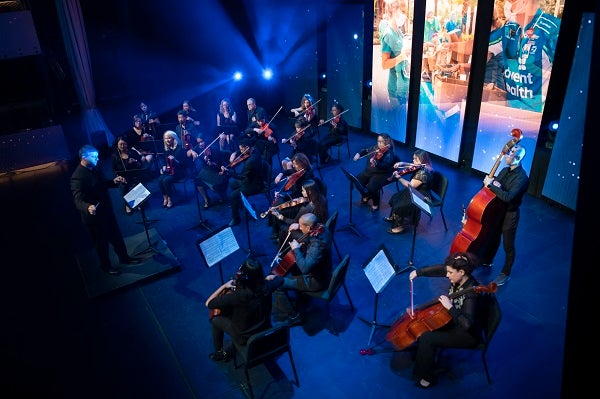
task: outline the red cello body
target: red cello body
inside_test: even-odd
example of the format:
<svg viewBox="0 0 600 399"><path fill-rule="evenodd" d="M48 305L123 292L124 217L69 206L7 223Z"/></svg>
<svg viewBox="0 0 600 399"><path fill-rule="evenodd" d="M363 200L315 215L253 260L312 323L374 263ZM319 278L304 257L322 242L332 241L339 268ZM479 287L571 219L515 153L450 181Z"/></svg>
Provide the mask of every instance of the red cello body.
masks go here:
<svg viewBox="0 0 600 399"><path fill-rule="evenodd" d="M507 204L501 200L487 187L483 187L471 200L465 212L466 220L462 228L455 237L450 248L450 253L461 252L468 252L476 255L485 261L485 252L495 233L498 232L506 210ZM505 154L522 139L522 131L514 128L511 132L512 139L505 144L493 167L488 176L493 178L499 165Z"/></svg>

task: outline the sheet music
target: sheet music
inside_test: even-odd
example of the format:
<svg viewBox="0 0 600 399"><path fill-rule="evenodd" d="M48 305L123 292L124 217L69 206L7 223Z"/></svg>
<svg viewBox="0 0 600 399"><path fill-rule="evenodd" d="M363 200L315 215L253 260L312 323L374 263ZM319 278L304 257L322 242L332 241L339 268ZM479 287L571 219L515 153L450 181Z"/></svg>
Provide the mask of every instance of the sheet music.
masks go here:
<svg viewBox="0 0 600 399"><path fill-rule="evenodd" d="M142 183L139 183L123 197L127 203L130 208L134 208L138 206L151 194Z"/></svg>
<svg viewBox="0 0 600 399"><path fill-rule="evenodd" d="M394 267L390 262L383 249L381 249L373 258L367 266L363 269L365 274L373 287L376 293L381 293L392 277L395 275L396 271Z"/></svg>
<svg viewBox="0 0 600 399"><path fill-rule="evenodd" d="M199 248L200 248L208 266L211 267L240 248L234 235L232 229L229 227L208 238L199 244Z"/></svg>
<svg viewBox="0 0 600 399"><path fill-rule="evenodd" d="M257 216L257 215L251 204L248 201L245 195L241 192L240 191L240 195L243 203L245 207L253 218L258 221Z"/></svg>
<svg viewBox="0 0 600 399"><path fill-rule="evenodd" d="M424 198L421 193L409 186L410 188L411 198L413 203L429 215L431 215L431 209L429 205Z"/></svg>

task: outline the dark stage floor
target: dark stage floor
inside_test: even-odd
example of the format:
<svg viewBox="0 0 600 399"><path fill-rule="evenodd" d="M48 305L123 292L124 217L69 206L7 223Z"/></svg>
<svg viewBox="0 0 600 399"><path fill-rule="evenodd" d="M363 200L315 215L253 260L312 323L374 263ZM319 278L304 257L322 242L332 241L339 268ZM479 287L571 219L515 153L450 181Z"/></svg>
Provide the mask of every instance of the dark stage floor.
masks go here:
<svg viewBox="0 0 600 399"><path fill-rule="evenodd" d="M163 209L156 182L147 183L152 194L147 210L148 218L159 220L152 225L181 267L174 271L139 281L90 300L75 256L91 246L73 207L68 182L74 162L44 168L1 177L3 240L7 262L3 262L4 324L2 385L16 397L49 396L76 398L242 398L245 394L239 385L245 381L242 369L234 370L233 363L213 363L207 356L212 350L208 313L203 302L220 283L219 268L206 266L195 243L209 232L202 228L194 229L200 220L191 183L187 188L187 198L180 184L173 210ZM511 280L496 292L504 316L487 355L493 384L487 383L479 352L447 351L443 361L452 371L441 375L438 386L425 391L413 386L411 351L395 352L384 339L386 328L377 328L373 337L374 355L359 354L367 345L372 327L360 319L373 320L375 293L362 267L383 243L389 249L395 263L402 269L412 259L416 267L442 262L461 224L462 207L479 191L483 178L437 161L434 166L449 177L449 189L444 208L448 225L447 233L437 208L432 218L422 217L412 254L412 234L390 235L386 231L387 200L396 189L394 185L386 186L381 208L375 212L358 204L360 196L355 190L350 204L349 182L339 167L358 174L366 160L351 161L343 148L341 162L330 164L320 170L328 185L330 210L340 212L335 237L342 254L351 257L346 283L356 310L352 312L342 290L331 306L340 333L337 337L329 331L319 302L305 325L292 328L291 344L301 386L296 388L287 356L268 367L261 366L251 371L257 398L460 398L558 398L560 393L567 301L574 223L574 214L542 200L526 195L518 235L518 254ZM265 219L249 220L249 236L244 223L232 228L240 247L259 255L266 268L277 252ZM408 272L396 276L379 296L377 318L379 324L392 324L410 303ZM430 301L448 288L446 279L416 279L415 304ZM229 207L215 204L201 213L212 229L225 225L231 218ZM124 236L131 237L144 232L138 212L128 218L119 202L117 209ZM220 263L226 279L235 271L246 255L241 249ZM476 276L485 285L498 274L505 255L500 250L492 270L477 269ZM375 143L375 136L351 131L350 145L352 152ZM259 213L269 208L264 195L250 198ZM410 151L403 148L397 150L403 160L411 159ZM345 227L353 223L360 236ZM120 201L118 190L113 191L114 202ZM107 280L127 278L123 276L104 276Z"/></svg>

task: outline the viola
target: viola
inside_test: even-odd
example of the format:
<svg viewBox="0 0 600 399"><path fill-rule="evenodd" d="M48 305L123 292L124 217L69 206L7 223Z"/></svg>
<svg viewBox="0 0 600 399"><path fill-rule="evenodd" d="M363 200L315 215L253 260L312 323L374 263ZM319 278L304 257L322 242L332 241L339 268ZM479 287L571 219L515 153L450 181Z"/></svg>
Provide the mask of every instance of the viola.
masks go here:
<svg viewBox="0 0 600 399"><path fill-rule="evenodd" d="M469 252L474 254L480 259L484 261L485 253L487 249L489 238L489 234L493 234L499 227L506 209L507 204L501 200L487 187L482 187L480 191L472 198L466 210L466 221L461 229L455 237L451 245L450 253L459 252ZM522 131L514 128L511 132L512 139L506 143L488 175L492 179L504 155L508 153L512 147L518 143L522 137Z"/></svg>
<svg viewBox="0 0 600 399"><path fill-rule="evenodd" d="M289 176L289 177L286 183L283 188L283 191L289 191L293 186L305 173L305 169L303 168Z"/></svg>
<svg viewBox="0 0 600 399"><path fill-rule="evenodd" d="M181 123L181 139L183 146L184 150L188 150L192 148L191 139L191 134L185 129L185 125Z"/></svg>
<svg viewBox="0 0 600 399"><path fill-rule="evenodd" d="M401 350L405 349L414 343L424 332L437 330L451 321L452 317L446 308L436 299L417 307L414 312L409 309L392 325L386 335L386 340L392 344L396 350ZM472 291L476 293L493 293L497 291L497 283L491 282L486 286L475 286L458 291L447 296L450 299L456 298Z"/></svg>
<svg viewBox="0 0 600 399"><path fill-rule="evenodd" d="M260 214L261 219L262 218L266 217L269 213L290 207L296 206L310 201L307 197L299 197L283 203L279 205L270 207L268 210Z"/></svg>
<svg viewBox="0 0 600 399"><path fill-rule="evenodd" d="M374 166L377 162L378 161L382 159L386 153L389 147L388 145L385 146L374 151L373 155L370 159L371 164Z"/></svg>
<svg viewBox="0 0 600 399"><path fill-rule="evenodd" d="M167 157L166 160L165 171L172 176L175 175L175 159L173 158Z"/></svg>

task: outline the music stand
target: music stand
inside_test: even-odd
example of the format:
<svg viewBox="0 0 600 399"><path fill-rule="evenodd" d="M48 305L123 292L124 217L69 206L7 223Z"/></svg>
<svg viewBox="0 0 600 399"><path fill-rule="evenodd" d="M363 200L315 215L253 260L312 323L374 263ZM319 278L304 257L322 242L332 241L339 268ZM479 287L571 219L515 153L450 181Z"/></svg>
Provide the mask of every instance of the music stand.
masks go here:
<svg viewBox="0 0 600 399"><path fill-rule="evenodd" d="M146 168L124 170L120 171L116 171L116 174L125 178L129 186L133 187L137 186L137 184L146 182L149 177L149 167L144 167ZM150 224L159 221L159 219L146 219L146 223ZM135 222L138 224L142 224L145 222ZM141 203L140 208L141 210Z"/></svg>
<svg viewBox="0 0 600 399"><path fill-rule="evenodd" d="M350 230L350 231L355 233L357 236L361 237L360 232L356 229L355 225L352 221L352 192L354 187L364 196L368 196L368 190L359 182L357 178L345 169L346 168L340 167L348 179L350 183L349 194L349 223L345 226L338 229L338 231Z"/></svg>
<svg viewBox="0 0 600 399"><path fill-rule="evenodd" d="M189 230L201 228L204 228L209 232L213 231L212 230L205 219L204 221L201 211L201 209L198 190L196 186L194 185L196 200L198 214L199 220L198 224L188 229Z"/></svg>
<svg viewBox="0 0 600 399"><path fill-rule="evenodd" d="M264 254L257 253L253 253L251 243L251 237L249 227L249 220L248 215L252 216L253 220L258 220L256 213L252 206L249 202L244 194L240 190L240 195L245 209L246 209L245 221L247 234L248 248L247 253L249 257L253 256L254 257L264 256Z"/></svg>
<svg viewBox="0 0 600 399"><path fill-rule="evenodd" d="M224 284L223 272L221 262L222 260L236 251L240 248L230 226L223 226L205 237L201 238L196 241L196 245L208 269L218 263L221 283Z"/></svg>
<svg viewBox="0 0 600 399"><path fill-rule="evenodd" d="M413 210L413 218L412 216L413 230L412 242L411 255L406 270L414 267L413 264L414 251L415 249L416 235L418 224L417 220L421 218L417 218L419 210L417 209L421 210L431 217L431 208L426 199L420 192L409 185L408 188L410 193L411 201L416 208L419 208Z"/></svg>
<svg viewBox="0 0 600 399"><path fill-rule="evenodd" d="M369 339L367 344L367 348L360 351L361 354L371 354L371 343L375 332L378 327L390 328L390 325L378 324L377 320L378 298L379 294L384 290L394 276L400 273L396 265L392 263L392 257L384 244L381 244L374 256L368 262L363 265L363 271L371 284L375 292L374 311L373 321L369 321L361 317L359 319L371 327Z"/></svg>
<svg viewBox="0 0 600 399"><path fill-rule="evenodd" d="M148 248L147 248L136 253L133 255L136 256L150 252L160 253L153 247L159 242L152 243L150 239L148 228L149 224L153 223L147 219L143 205L147 200L150 196L150 192L142 183L138 183L135 187L126 194L123 197L128 206L132 209L139 208L142 216L142 221L147 239L148 244Z"/></svg>

